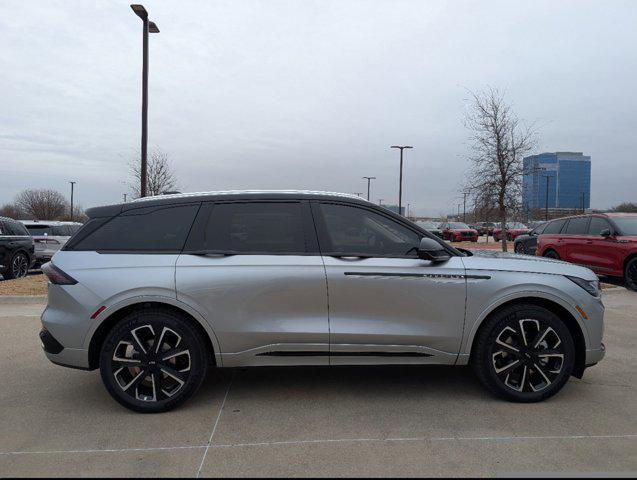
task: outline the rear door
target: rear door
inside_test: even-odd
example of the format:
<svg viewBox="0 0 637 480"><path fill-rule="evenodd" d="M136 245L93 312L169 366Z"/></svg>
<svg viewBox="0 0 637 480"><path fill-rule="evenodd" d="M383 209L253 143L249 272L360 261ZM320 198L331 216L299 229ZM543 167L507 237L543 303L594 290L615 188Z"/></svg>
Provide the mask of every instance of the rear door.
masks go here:
<svg viewBox="0 0 637 480"><path fill-rule="evenodd" d="M423 234L376 209L344 203L326 201L312 203L327 275L329 303L330 337L330 364L427 363L455 363L460 346L465 308L466 288L465 271L461 257L455 256L446 262L436 263L419 259L416 252Z"/></svg>
<svg viewBox="0 0 637 480"><path fill-rule="evenodd" d="M561 232L566 222L566 219L559 219L550 221L542 233L539 240L540 254L544 255L549 250L553 250L557 252L561 258L564 258L566 254L564 248L564 239L560 232Z"/></svg>
<svg viewBox="0 0 637 480"><path fill-rule="evenodd" d="M282 365L289 364L328 365L329 337L325 270L319 251L308 203L299 201L235 201L228 202L204 203L200 211L185 248L177 263L176 276L177 298L201 312L210 323L219 343L224 366L255 365Z"/></svg>

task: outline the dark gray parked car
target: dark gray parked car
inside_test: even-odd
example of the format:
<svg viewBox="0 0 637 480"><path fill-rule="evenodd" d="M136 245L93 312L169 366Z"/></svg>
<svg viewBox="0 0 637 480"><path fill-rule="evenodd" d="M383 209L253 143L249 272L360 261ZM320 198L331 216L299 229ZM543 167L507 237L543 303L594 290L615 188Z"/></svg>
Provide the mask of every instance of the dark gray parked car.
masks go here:
<svg viewBox="0 0 637 480"><path fill-rule="evenodd" d="M19 222L10 218L4 217L0 217L0 273L4 279L12 279L26 276L34 260L34 243L32 238L24 226Z"/></svg>
<svg viewBox="0 0 637 480"><path fill-rule="evenodd" d="M514 241L514 251L519 254L534 255L536 254L537 241L538 237L543 231L547 224L548 223L542 223L526 234L523 234L516 237Z"/></svg>

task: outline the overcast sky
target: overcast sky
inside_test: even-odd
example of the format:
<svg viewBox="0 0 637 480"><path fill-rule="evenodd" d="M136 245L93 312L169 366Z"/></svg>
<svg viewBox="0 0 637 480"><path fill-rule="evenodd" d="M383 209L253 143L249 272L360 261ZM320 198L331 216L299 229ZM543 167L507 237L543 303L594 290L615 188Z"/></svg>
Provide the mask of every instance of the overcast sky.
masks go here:
<svg viewBox="0 0 637 480"><path fill-rule="evenodd" d="M627 200L637 201L637 1L399 1L395 0L193 1L145 0L144 4L162 32L150 37L149 145L162 148L172 159L182 191L234 189L310 189L365 193L364 175L379 177L372 184L372 201L397 204L398 152L387 147L398 143L415 145L405 156L404 203L410 202L415 213L433 215L456 210L458 187L467 168L468 134L462 122L469 91L491 86L504 89L518 116L541 127L537 151L581 151L592 156L592 208L605 208ZM139 149L141 100L141 23L125 1L3 0L0 11L0 203L8 202L25 187L51 187L69 194L68 180L76 180L76 201L85 207L121 201L128 174L127 164Z"/></svg>

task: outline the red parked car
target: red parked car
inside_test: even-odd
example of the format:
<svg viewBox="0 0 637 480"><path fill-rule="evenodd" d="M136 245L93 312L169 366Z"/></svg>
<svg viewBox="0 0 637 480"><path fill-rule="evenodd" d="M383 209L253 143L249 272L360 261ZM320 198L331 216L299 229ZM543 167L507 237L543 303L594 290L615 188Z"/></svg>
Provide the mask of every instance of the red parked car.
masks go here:
<svg viewBox="0 0 637 480"><path fill-rule="evenodd" d="M442 232L442 237L444 240L457 241L466 241L477 242L478 236L477 230L470 228L467 224L460 222L450 222L441 224L439 228Z"/></svg>
<svg viewBox="0 0 637 480"><path fill-rule="evenodd" d="M549 222L538 239L536 255L564 260L588 267L598 274L616 277L623 277L628 288L637 291L637 214L615 213L583 215L559 219Z"/></svg>
<svg viewBox="0 0 637 480"><path fill-rule="evenodd" d="M509 241L514 241L517 236L528 233L530 230L527 226L521 223L515 222L507 222L506 227L506 239ZM503 239L502 231L501 227L496 227L493 231L493 236L495 241L499 241Z"/></svg>

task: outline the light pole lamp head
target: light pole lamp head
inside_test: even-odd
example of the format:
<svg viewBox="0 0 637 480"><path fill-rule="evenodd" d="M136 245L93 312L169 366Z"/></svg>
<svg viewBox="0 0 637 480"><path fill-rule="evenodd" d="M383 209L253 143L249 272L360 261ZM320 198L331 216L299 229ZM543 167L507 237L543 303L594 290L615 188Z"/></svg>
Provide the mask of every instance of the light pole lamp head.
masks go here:
<svg viewBox="0 0 637 480"><path fill-rule="evenodd" d="M412 146L402 146L394 145L389 148L410 149L415 148Z"/></svg>
<svg viewBox="0 0 637 480"><path fill-rule="evenodd" d="M149 25L148 29L149 33L159 33L160 31L155 23L151 21L150 23L149 21Z"/></svg>
<svg viewBox="0 0 637 480"><path fill-rule="evenodd" d="M143 5L139 4L132 4L130 5L135 14L143 20L146 20L148 17L148 13Z"/></svg>

